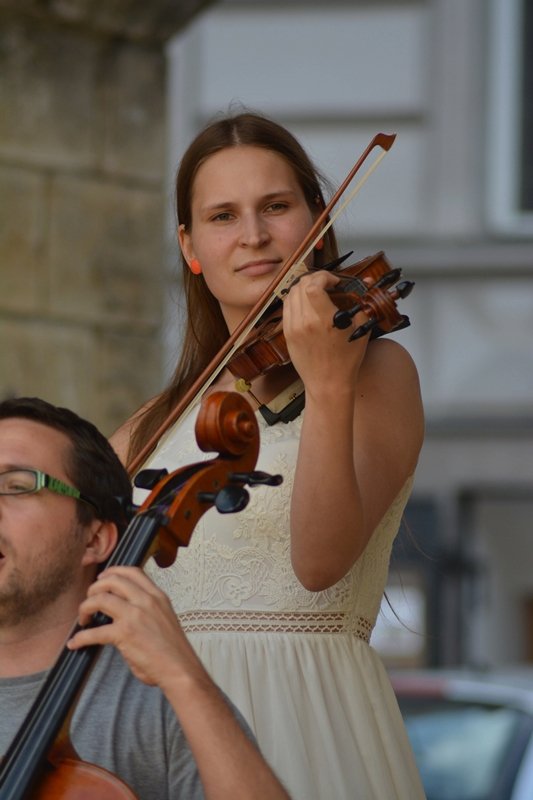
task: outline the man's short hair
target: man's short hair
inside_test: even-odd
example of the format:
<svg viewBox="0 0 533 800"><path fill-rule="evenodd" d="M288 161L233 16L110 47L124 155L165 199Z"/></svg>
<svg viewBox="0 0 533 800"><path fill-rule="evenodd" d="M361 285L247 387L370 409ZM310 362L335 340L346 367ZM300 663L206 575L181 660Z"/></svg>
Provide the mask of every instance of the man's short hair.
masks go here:
<svg viewBox="0 0 533 800"><path fill-rule="evenodd" d="M71 447L64 467L69 479L76 488L93 500L98 510L83 502L77 501L77 513L79 522L83 525L87 525L95 518L116 523L120 534L125 529L127 521L124 509L131 505L132 488L128 474L109 442L94 425L67 408L59 407L39 398L31 397L22 397L3 400L0 404L0 419L17 418L32 420L64 433L70 441Z"/></svg>

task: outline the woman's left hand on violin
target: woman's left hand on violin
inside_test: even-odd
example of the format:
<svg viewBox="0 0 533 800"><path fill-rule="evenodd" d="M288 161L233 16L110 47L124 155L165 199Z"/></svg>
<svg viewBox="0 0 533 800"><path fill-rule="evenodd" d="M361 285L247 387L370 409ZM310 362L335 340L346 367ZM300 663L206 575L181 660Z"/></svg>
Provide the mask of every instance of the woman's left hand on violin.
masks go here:
<svg viewBox="0 0 533 800"><path fill-rule="evenodd" d="M356 379L366 351L368 335L354 342L349 341L350 330L339 330L331 323L337 309L326 292L336 286L340 278L326 271L318 271L303 276L290 290L283 302L283 330L291 360L306 388L307 396L316 391L338 392L346 388L353 392ZM366 321L366 314L360 313L354 317L353 324L354 328Z"/></svg>

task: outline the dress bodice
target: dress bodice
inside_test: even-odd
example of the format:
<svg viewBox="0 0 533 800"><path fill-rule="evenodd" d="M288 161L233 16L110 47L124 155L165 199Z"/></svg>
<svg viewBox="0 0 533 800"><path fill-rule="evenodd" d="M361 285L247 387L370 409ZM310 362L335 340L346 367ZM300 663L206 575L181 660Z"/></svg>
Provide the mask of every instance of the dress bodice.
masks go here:
<svg viewBox="0 0 533 800"><path fill-rule="evenodd" d="M265 612L292 614L317 612L329 614L335 630L358 631L364 619L367 637L375 623L387 577L391 549L413 481L408 481L379 524L364 552L351 569L339 582L324 591L312 592L305 589L294 574L290 558L289 515L295 467L303 415L290 423L270 426L258 415L262 443L256 469L282 474L283 482L279 487L256 486L250 490L250 502L245 510L237 514L222 515L212 508L200 519L188 548L180 550L174 565L161 571L152 561L146 570L169 595L178 614L182 615L192 611L215 613L243 611L254 614ZM213 456L200 452L194 436L195 411L179 425L170 430L145 466L174 468Z"/></svg>

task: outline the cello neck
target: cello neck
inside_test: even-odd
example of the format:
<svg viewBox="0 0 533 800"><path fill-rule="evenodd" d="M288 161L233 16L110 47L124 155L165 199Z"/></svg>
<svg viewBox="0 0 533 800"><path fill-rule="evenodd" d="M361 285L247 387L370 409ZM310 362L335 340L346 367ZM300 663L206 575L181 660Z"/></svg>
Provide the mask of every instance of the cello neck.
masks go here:
<svg viewBox="0 0 533 800"><path fill-rule="evenodd" d="M88 647L77 650L70 650L65 647L47 677L0 765L0 800L28 800L30 790L35 783L64 723L68 718L87 677L100 651L101 647ZM161 523L144 514L133 518L115 551L106 566L121 564L131 566L143 563L153 541L154 535ZM105 624L108 620L102 615L95 615L91 625ZM77 625L72 633L80 629Z"/></svg>

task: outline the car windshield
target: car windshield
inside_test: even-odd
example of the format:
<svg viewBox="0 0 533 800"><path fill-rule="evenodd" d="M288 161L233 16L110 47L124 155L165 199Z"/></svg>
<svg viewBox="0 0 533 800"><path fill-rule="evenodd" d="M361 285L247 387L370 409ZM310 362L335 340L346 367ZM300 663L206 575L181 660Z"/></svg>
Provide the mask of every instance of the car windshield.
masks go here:
<svg viewBox="0 0 533 800"><path fill-rule="evenodd" d="M416 699L399 697L399 702L427 796L427 800L487 800L495 796L494 791L499 782L523 716L521 712L511 708L424 698Z"/></svg>

